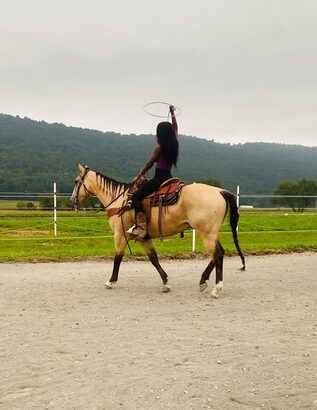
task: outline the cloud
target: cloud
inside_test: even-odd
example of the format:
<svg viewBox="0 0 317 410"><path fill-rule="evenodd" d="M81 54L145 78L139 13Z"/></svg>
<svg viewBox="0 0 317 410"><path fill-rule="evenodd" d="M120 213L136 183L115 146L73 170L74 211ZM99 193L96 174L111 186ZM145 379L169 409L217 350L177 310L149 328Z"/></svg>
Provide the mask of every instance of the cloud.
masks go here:
<svg viewBox="0 0 317 410"><path fill-rule="evenodd" d="M2 40L0 47L0 111L34 118L99 129L138 133L154 132L154 120L143 113L142 106L147 102L161 100L171 102L184 108L180 127L183 133L229 142L270 141L316 145L317 121L315 111L317 104L316 74L317 68L317 53L315 39L317 35L317 3L313 0L268 0L264 2L220 0L198 0L194 2L172 1L150 2L146 0L111 2L107 0L57 0L49 3L37 0L22 2L14 0L3 3L0 21L0 33Z"/></svg>

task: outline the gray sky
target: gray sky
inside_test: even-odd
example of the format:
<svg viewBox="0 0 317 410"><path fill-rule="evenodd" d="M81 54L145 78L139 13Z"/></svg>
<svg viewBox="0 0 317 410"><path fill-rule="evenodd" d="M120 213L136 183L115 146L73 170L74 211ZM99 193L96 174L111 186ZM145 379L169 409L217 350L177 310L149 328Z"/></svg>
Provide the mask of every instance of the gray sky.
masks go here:
<svg viewBox="0 0 317 410"><path fill-rule="evenodd" d="M70 125L123 133L154 133L158 119L145 114L142 109L144 104L154 101L166 101L180 107L182 111L179 121L180 133L230 143L262 141L317 146L317 0L311 0L128 0L111 0L0 0L0 112ZM160 108L152 106L154 113Z"/></svg>

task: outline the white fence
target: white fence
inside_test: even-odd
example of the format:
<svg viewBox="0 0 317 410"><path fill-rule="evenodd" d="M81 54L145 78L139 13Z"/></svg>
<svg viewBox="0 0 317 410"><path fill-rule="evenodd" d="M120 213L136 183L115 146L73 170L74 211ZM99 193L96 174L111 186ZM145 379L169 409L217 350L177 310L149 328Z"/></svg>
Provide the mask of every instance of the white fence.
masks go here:
<svg viewBox="0 0 317 410"><path fill-rule="evenodd" d="M55 238L58 232L58 211L61 210L65 211L68 208L62 207L58 210L58 198L70 198L71 193L58 193L57 190L56 183L54 183L52 192L38 193L12 192L0 192L0 206L0 210L12 209L12 208L1 205L1 203L8 203L11 201L16 201L26 204L39 201L40 198L52 198L52 207L45 208L49 211L53 211L53 215L48 216L53 218L53 228ZM251 194L242 194L239 186L237 186L236 192L237 204L240 209L251 209L256 207L251 204L255 201L264 200L270 200L273 198L293 198L300 199L298 198L314 199L314 204L313 209L317 209L317 195L273 195ZM195 251L196 247L196 234L195 230L192 230L192 251ZM89 208L85 210L89 212L91 211L96 212L96 209ZM23 208L18 209L31 209L27 206Z"/></svg>

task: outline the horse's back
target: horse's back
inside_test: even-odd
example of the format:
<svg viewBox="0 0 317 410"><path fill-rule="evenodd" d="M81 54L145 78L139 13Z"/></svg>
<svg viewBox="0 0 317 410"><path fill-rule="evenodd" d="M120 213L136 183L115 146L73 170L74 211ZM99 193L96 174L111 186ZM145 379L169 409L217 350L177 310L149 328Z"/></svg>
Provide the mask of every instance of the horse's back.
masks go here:
<svg viewBox="0 0 317 410"><path fill-rule="evenodd" d="M218 187L213 186L201 183L193 183L184 186L182 192L187 202L196 203L209 206L211 205L223 207L225 202L223 197L221 194L222 189Z"/></svg>
<svg viewBox="0 0 317 410"><path fill-rule="evenodd" d="M189 227L196 229L201 233L204 231L210 233L218 232L226 213L226 203L221 193L222 190L220 188L198 183L186 185L182 187L178 200L175 204L169 206L162 212L163 216L162 229L163 236L168 236L173 235L178 232L181 232ZM148 225L148 232L151 238L160 237L159 226L158 221L160 220L159 207L153 207L151 210L151 218Z"/></svg>

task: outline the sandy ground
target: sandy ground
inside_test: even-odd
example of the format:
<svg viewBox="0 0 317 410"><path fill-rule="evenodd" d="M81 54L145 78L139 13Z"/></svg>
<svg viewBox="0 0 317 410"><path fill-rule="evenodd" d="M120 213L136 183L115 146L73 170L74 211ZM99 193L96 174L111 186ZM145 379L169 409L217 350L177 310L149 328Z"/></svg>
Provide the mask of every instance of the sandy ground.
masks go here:
<svg viewBox="0 0 317 410"><path fill-rule="evenodd" d="M163 261L163 265L169 273L172 290L168 295L160 293L160 280L153 267L147 262L123 262L120 279L116 289L105 290L102 285L110 275L112 264L107 262L16 264L0 264L0 331L0 409L112 409L215 409L219 410L294 409L317 409L317 253L247 257L247 272L239 272L240 262L237 258L227 258L225 262L225 288L219 299L211 299L209 290L199 294L198 282L207 260Z"/></svg>

